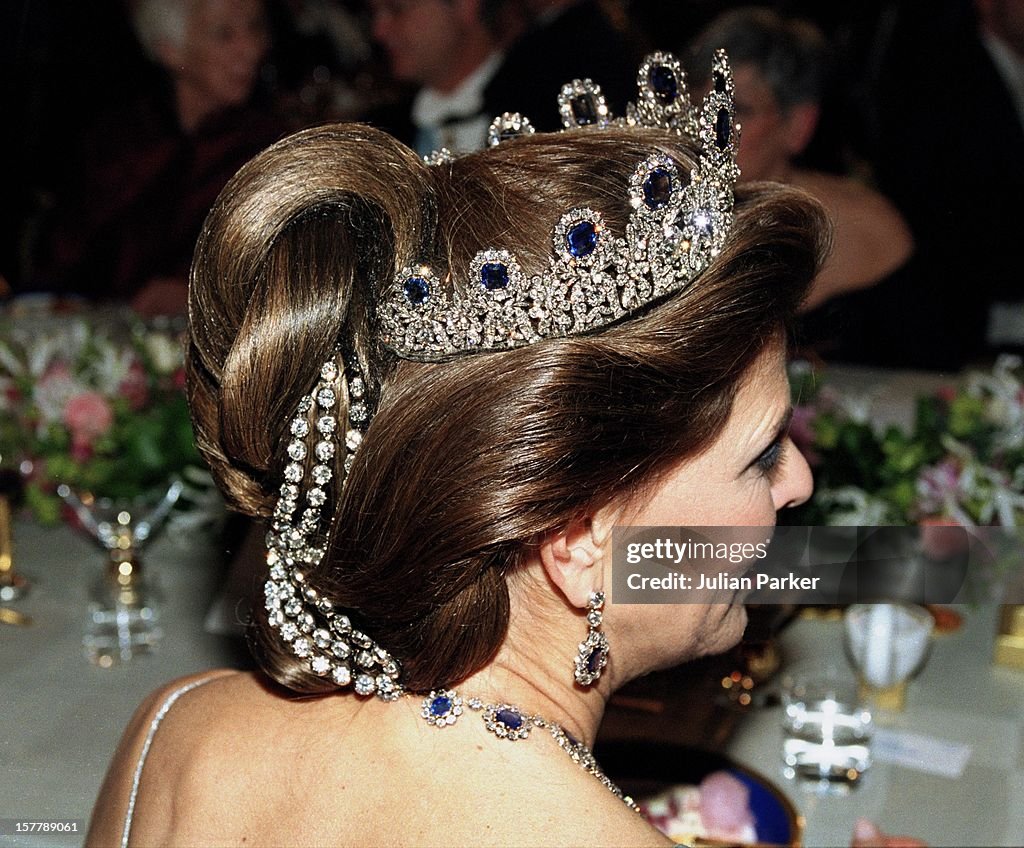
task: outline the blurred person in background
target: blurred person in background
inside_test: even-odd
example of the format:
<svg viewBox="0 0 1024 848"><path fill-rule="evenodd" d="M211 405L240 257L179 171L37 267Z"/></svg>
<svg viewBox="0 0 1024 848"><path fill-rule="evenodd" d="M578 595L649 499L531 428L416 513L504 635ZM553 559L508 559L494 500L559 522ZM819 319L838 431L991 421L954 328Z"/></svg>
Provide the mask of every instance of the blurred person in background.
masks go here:
<svg viewBox="0 0 1024 848"><path fill-rule="evenodd" d="M128 301L143 314L171 314L185 310L187 271L201 223L223 185L244 162L288 129L259 94L260 68L269 47L262 0L139 0L131 6L136 33L149 56L162 72L158 83L124 103L110 103L84 132L75 151L74 180L58 198L51 220L45 222L37 245L29 288L82 295L88 299Z"/></svg>
<svg viewBox="0 0 1024 848"><path fill-rule="evenodd" d="M362 4L356 5L355 0L274 0L266 7L273 43L265 74L272 86L278 106L294 117L296 124L304 126L330 120L349 120L361 118L366 109L363 75L372 58L372 45L369 31L360 15Z"/></svg>
<svg viewBox="0 0 1024 848"><path fill-rule="evenodd" d="M629 22L621 3L598 0L517 0L518 13L525 25L520 34L509 42L504 61L487 88L486 100L494 105L495 115L506 111L523 113L539 131L553 131L562 128L560 117L548 94L571 80L590 78L599 83L613 114L624 115L627 101L635 100L637 69L647 46Z"/></svg>
<svg viewBox="0 0 1024 848"><path fill-rule="evenodd" d="M1024 350L1024 282L1015 245L1020 236L1020 198L1024 196L1024 0L945 0L924 11L918 4L900 3L874 98L879 105L878 179L906 215L920 249L907 270L907 280L880 315L892 319L878 331L901 364L936 369L956 369L988 357L1001 349Z"/></svg>
<svg viewBox="0 0 1024 848"><path fill-rule="evenodd" d="M826 173L801 166L800 156L809 145L818 126L828 70L828 46L822 33L808 21L784 18L768 8L744 7L726 13L714 20L696 39L690 51L695 88L708 88L707 71L715 48L725 47L735 70L737 117L743 132L738 158L742 180L771 180L798 186L816 197L827 209L835 225L833 252L815 281L803 308L810 311L837 295L878 284L906 263L915 247L908 227L897 210L883 195L851 176Z"/></svg>
<svg viewBox="0 0 1024 848"><path fill-rule="evenodd" d="M508 31L501 32L503 2L492 0L369 0L373 37L384 49L392 76L397 80L416 87L413 95L370 116L370 120L413 148L422 156L445 147L456 153L470 152L485 147L488 126L496 113L493 106L485 100L484 90L502 62L501 44Z"/></svg>

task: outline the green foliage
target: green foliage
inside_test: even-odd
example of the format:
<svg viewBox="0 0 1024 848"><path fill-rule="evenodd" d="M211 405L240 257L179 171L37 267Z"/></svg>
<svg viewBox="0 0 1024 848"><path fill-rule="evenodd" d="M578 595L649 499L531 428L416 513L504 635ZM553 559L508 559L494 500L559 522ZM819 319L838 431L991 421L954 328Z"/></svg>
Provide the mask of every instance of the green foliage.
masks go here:
<svg viewBox="0 0 1024 848"><path fill-rule="evenodd" d="M48 524L59 520L60 510L56 490L60 483L100 497L133 498L163 485L187 468L202 464L194 442L186 401L181 390L182 352L179 338L123 321L109 327L75 318L46 321L37 329L13 322L0 325L0 462L26 470L26 503L37 519Z"/></svg>

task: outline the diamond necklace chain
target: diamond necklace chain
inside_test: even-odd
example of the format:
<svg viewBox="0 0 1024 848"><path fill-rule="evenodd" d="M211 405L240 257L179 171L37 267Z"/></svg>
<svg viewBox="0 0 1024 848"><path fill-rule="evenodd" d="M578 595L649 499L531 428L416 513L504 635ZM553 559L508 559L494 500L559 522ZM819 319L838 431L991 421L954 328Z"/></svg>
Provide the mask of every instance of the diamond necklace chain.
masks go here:
<svg viewBox="0 0 1024 848"><path fill-rule="evenodd" d="M464 699L453 690L434 690L422 701L421 716L432 726L442 728L455 724L466 708L480 714L487 730L499 738L514 741L528 738L531 730L537 728L547 730L558 745L574 762L591 775L631 809L639 813L639 807L631 797L624 794L620 788L604 773L593 754L585 744L574 737L559 724L535 714L531 715L508 703L485 704L481 699L474 697Z"/></svg>

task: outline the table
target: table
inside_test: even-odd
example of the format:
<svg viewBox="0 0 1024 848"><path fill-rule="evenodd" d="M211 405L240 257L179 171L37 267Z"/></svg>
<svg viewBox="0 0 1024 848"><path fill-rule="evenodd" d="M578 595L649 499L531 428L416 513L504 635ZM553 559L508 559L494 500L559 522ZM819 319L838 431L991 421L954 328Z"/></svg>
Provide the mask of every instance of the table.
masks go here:
<svg viewBox="0 0 1024 848"><path fill-rule="evenodd" d="M236 639L206 633L202 623L218 580L216 551L195 539L185 546L164 535L147 550L146 565L160 576L166 595L163 618L164 638L156 654L105 670L86 663L80 642L85 619L86 587L103 563L103 554L87 539L64 527L47 529L19 522L15 529L18 568L34 580L33 592L17 606L36 621L32 628L3 627L0 651L0 677L3 681L1 755L6 787L0 817L87 819L110 757L129 717L146 694L173 677L239 661ZM957 633L936 638L928 663L910 686L907 710L893 719L893 725L972 745L973 753L962 778L956 781L876 762L852 797L822 799L804 794L780 777L780 707L753 709L744 715L724 748L732 757L777 781L807 820L806 845L845 845L858 815L873 817L888 829L916 834L934 845L1024 845L1024 673L990 664L996 607L965 610L965 627ZM797 619L779 638L785 662L842 662L840 622ZM667 738L673 724L686 724L687 716L647 716L635 711L631 717L635 736ZM0 836L0 845L81 845L82 834L77 837L26 839Z"/></svg>
<svg viewBox="0 0 1024 848"><path fill-rule="evenodd" d="M66 527L43 528L21 521L15 527L16 565L34 584L32 592L15 606L35 620L33 628L0 627L0 756L5 782L0 818L80 819L84 828L109 759L132 712L149 692L175 677L215 667L250 663L236 639L207 633L202 625L220 578L220 553L199 536L181 542L165 532L143 553L149 572L159 574L166 596L163 608L164 638L156 654L107 670L87 664L81 650L88 585L102 567L105 555L91 541ZM712 747L724 747L736 759L778 781L807 819L807 845L847 845L856 817L869 815L889 830L913 833L935 845L1024 845L1024 673L991 665L995 607L969 611L964 631L937 640L927 666L911 685L908 708L894 724L974 746L963 778L953 781L894 766L875 763L855 795L847 799L820 799L797 792L779 776L781 737L778 708L753 709L736 721L706 729L692 726L692 715L647 711L642 697L621 718L622 735L687 742L685 727L697 733ZM942 377L835 368L828 379L845 391L872 395L872 415L894 424L904 420L909 399L946 381ZM787 661L841 661L841 631L838 622L798 620L781 635L781 646ZM15 840L0 835L0 845L78 846L85 831L75 836Z"/></svg>
<svg viewBox="0 0 1024 848"><path fill-rule="evenodd" d="M731 756L777 782L807 819L806 846L848 845L854 821L861 815L873 819L889 832L913 834L934 846L1024 845L1024 673L991 664L997 607L989 604L974 609L958 606L966 621L959 632L934 637L931 654L920 674L909 685L905 712L878 716L880 726L909 730L972 746L971 757L960 779L941 777L895 765L875 761L854 793L846 798L820 798L801 790L781 777L781 707L755 709L743 720L726 749ZM797 620L779 638L785 663L843 664L841 620Z"/></svg>
<svg viewBox="0 0 1024 848"><path fill-rule="evenodd" d="M165 595L161 620L164 636L155 653L106 670L87 663L81 645L86 619L87 587L104 566L105 554L90 540L66 527L45 528L26 522L15 522L15 567L34 582L29 594L12 606L34 619L31 627L1 626L0 631L0 722L0 758L5 782L0 817L36 820L79 819L84 829L108 763L131 714L148 693L177 676L237 663L238 640L205 632L202 622L219 580L217 552L203 538L178 539L165 531L143 553L143 565L158 578ZM76 835L29 838L0 836L0 845L81 845L85 831Z"/></svg>

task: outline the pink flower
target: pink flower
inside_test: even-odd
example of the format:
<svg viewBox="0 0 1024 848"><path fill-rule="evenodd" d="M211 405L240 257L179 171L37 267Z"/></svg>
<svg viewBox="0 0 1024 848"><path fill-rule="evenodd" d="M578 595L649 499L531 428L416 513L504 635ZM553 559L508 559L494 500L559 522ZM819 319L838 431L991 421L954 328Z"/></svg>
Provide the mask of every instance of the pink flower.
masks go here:
<svg viewBox="0 0 1024 848"><path fill-rule="evenodd" d="M936 392L936 396L947 405L950 404L956 399L957 391L953 386L943 386Z"/></svg>
<svg viewBox="0 0 1024 848"><path fill-rule="evenodd" d="M57 381L68 381L72 379L71 370L67 363L60 361L55 361L48 366L43 374L40 378L40 384L44 384Z"/></svg>
<svg viewBox="0 0 1024 848"><path fill-rule="evenodd" d="M794 443L811 466L817 466L821 460L820 456L814 449L815 436L812 425L817 413L813 406L797 405L793 408L789 434Z"/></svg>
<svg viewBox="0 0 1024 848"><path fill-rule="evenodd" d="M184 368L179 368L174 373L172 377L172 384L176 390L184 390L186 383L186 377Z"/></svg>
<svg viewBox="0 0 1024 848"><path fill-rule="evenodd" d="M957 502L959 493L960 473L959 465L955 460L947 458L935 465L921 470L917 483L920 510L927 515L940 515L946 512L947 505Z"/></svg>
<svg viewBox="0 0 1024 848"><path fill-rule="evenodd" d="M145 372L142 366L137 360L130 365L125 377L118 388L118 393L127 400L130 408L136 411L142 409L148 401L148 386Z"/></svg>
<svg viewBox="0 0 1024 848"><path fill-rule="evenodd" d="M96 438L105 434L112 426L114 418L112 409L104 397L95 391L86 391L72 397L65 406L63 416L72 437L72 454L77 459L84 459L91 455L92 445Z"/></svg>

